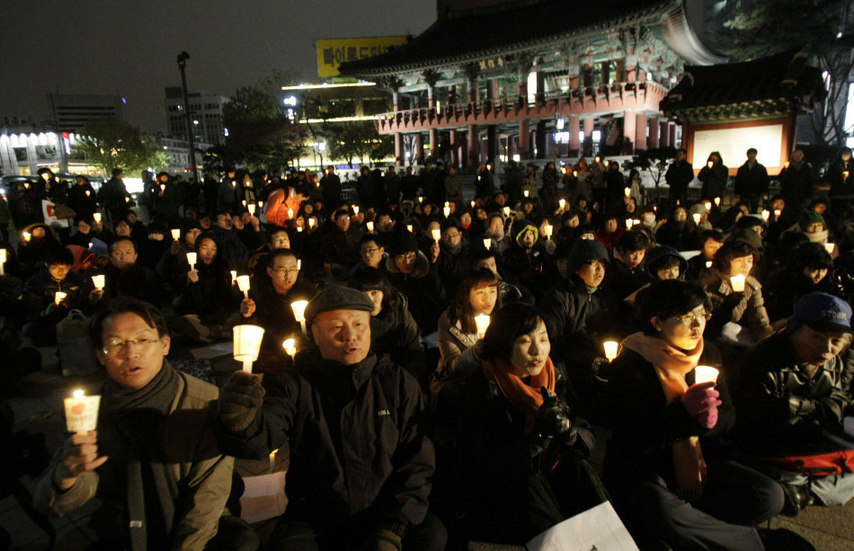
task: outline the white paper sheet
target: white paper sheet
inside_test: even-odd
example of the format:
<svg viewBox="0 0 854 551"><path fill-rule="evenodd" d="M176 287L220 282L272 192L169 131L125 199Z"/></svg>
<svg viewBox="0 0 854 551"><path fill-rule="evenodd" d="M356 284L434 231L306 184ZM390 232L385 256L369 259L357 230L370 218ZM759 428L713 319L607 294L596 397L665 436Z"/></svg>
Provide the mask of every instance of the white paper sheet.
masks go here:
<svg viewBox="0 0 854 551"><path fill-rule="evenodd" d="M617 515L610 502L606 502L597 506L556 525L532 539L526 546L527 551L638 551L638 548Z"/></svg>

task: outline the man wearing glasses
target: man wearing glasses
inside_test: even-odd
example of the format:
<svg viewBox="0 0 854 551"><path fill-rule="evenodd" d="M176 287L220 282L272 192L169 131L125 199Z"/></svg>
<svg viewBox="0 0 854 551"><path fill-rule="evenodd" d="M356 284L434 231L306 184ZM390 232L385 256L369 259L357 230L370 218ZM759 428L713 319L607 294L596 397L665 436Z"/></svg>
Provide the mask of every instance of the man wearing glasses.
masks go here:
<svg viewBox="0 0 854 551"><path fill-rule="evenodd" d="M99 361L106 371L106 381L94 392L101 395L97 431L71 434L35 490L34 505L61 517L75 511L97 496L104 502L93 518L100 539L97 549L256 549L259 541L249 526L226 510L232 480L233 458L219 454L210 424L209 409L219 395L216 387L173 369L165 359L171 344L165 317L155 307L138 299L126 298L110 301L92 320L91 334Z"/></svg>
<svg viewBox="0 0 854 551"><path fill-rule="evenodd" d="M292 359L285 351L282 344L285 339L294 338L299 342L301 335L301 328L294 316L290 305L293 301L310 299L316 292L313 286L298 280L300 271L300 261L290 249L275 249L269 255L269 265L266 269L266 274L255 279L249 293L249 298L241 301L240 312L243 319L240 323L259 325L265 329L259 356L255 364L256 370L265 371L282 369L292 364Z"/></svg>

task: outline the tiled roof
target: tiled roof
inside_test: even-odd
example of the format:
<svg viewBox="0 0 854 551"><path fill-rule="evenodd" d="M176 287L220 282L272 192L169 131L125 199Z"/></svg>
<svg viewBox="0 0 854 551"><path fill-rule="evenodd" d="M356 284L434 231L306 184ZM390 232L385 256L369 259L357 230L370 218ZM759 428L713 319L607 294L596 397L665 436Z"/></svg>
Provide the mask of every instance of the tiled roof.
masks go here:
<svg viewBox="0 0 854 551"><path fill-rule="evenodd" d="M545 0L540 2L528 2L524 5L501 9L489 9L457 16L442 18L410 42L387 53L370 59L343 63L339 69L342 75L365 76L403 70L412 70L447 63L461 62L504 53L548 42L644 17L678 3L672 0Z"/></svg>
<svg viewBox="0 0 854 551"><path fill-rule="evenodd" d="M789 51L777 55L748 62L703 66L687 66L681 80L660 103L660 108L667 114L684 116L705 108L724 108L729 113L737 112L762 111L770 104L783 105L798 98L813 95L818 98L823 97L824 91L820 69L807 65L806 55L795 51Z"/></svg>

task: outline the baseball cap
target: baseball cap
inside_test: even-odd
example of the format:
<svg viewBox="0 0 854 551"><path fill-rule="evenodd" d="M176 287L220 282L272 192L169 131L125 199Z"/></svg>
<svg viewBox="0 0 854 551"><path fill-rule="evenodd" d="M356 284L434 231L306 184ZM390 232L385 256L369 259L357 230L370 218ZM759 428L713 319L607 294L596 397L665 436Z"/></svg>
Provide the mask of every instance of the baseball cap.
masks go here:
<svg viewBox="0 0 854 551"><path fill-rule="evenodd" d="M830 294L821 292L815 292L804 296L795 304L793 315L789 318L788 329L790 331L804 324L817 331L852 332L851 322L852 314L852 308L847 302L840 298Z"/></svg>

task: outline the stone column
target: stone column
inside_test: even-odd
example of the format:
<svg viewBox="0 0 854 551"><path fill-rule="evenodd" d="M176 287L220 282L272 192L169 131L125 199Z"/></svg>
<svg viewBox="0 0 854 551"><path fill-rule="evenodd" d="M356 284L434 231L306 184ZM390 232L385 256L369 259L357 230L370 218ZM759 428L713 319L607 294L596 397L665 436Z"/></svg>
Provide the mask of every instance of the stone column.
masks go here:
<svg viewBox="0 0 854 551"><path fill-rule="evenodd" d="M429 131L430 154L435 160L439 153L439 133L437 128L430 128Z"/></svg>
<svg viewBox="0 0 854 551"><path fill-rule="evenodd" d="M634 144L635 144L635 150L643 150L647 149L647 117L646 113L641 113L636 115L636 128Z"/></svg>
<svg viewBox="0 0 854 551"><path fill-rule="evenodd" d="M669 125L668 121L662 118L659 122L660 144L661 147L668 147L672 146L670 140L669 129L668 125Z"/></svg>
<svg viewBox="0 0 854 551"><path fill-rule="evenodd" d="M676 123L672 122L668 122L668 126L669 140L672 147L678 147L677 140Z"/></svg>
<svg viewBox="0 0 854 551"><path fill-rule="evenodd" d="M521 119L519 122L518 152L522 160L530 159L531 148L530 143L530 130L529 121L526 119Z"/></svg>
<svg viewBox="0 0 854 551"><path fill-rule="evenodd" d="M632 141L632 148L636 147L636 115L634 110L625 110L624 115L623 136Z"/></svg>
<svg viewBox="0 0 854 551"><path fill-rule="evenodd" d="M580 151L580 141L579 137L580 127L580 118L576 115L570 115L569 120L569 132L570 136L569 143L569 151Z"/></svg>
<svg viewBox="0 0 854 551"><path fill-rule="evenodd" d="M394 134L395 160L395 166L403 166L403 136L399 131Z"/></svg>
<svg viewBox="0 0 854 551"><path fill-rule="evenodd" d="M430 108L431 109L435 107L435 91L434 86L428 84L427 92L428 98L428 108Z"/></svg>
<svg viewBox="0 0 854 551"><path fill-rule="evenodd" d="M649 130L649 136L648 145L649 149L655 149L659 148L659 123L657 118L651 117L648 124Z"/></svg>
<svg viewBox="0 0 854 551"><path fill-rule="evenodd" d="M536 159L542 159L546 158L547 148L547 129L545 120L541 120L537 122L536 131Z"/></svg>
<svg viewBox="0 0 854 551"><path fill-rule="evenodd" d="M457 142L457 130L449 130L449 139L451 146L451 166L459 167L458 149Z"/></svg>
<svg viewBox="0 0 854 551"><path fill-rule="evenodd" d="M393 111L396 111L395 112L399 110L399 93L396 89L392 94L393 104Z"/></svg>
<svg viewBox="0 0 854 551"><path fill-rule="evenodd" d="M467 150L466 166L472 166L476 167L479 159L479 131L477 125L469 125L467 131L468 135L467 140L468 145Z"/></svg>
<svg viewBox="0 0 854 551"><path fill-rule="evenodd" d="M423 165L423 134L419 132L415 136L415 150L413 154L413 158L415 163Z"/></svg>
<svg viewBox="0 0 854 551"><path fill-rule="evenodd" d="M493 124L488 126L487 127L487 146L485 154L486 160L495 162L494 161L498 155L497 126Z"/></svg>

